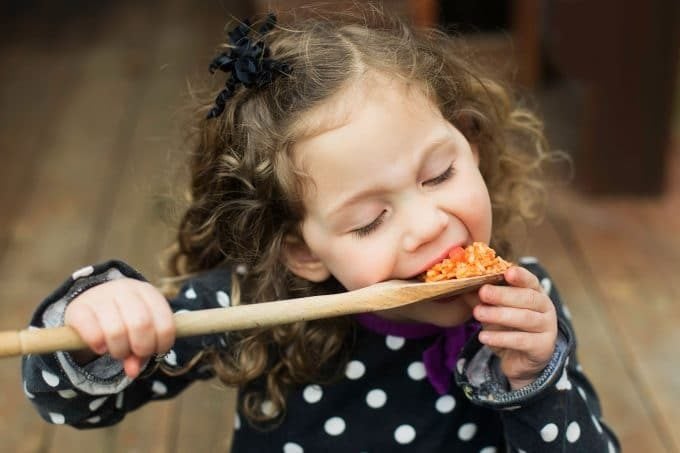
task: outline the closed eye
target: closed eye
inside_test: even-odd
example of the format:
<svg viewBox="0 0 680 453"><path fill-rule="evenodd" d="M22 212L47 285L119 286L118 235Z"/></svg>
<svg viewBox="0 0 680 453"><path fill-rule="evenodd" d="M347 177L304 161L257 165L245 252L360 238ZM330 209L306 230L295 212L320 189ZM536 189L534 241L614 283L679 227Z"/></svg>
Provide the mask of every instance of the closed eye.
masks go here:
<svg viewBox="0 0 680 453"><path fill-rule="evenodd" d="M383 223L385 215L387 211L383 210L378 217L377 217L369 224L362 227L356 229L351 231L358 237L361 238L366 236L373 232L376 229Z"/></svg>
<svg viewBox="0 0 680 453"><path fill-rule="evenodd" d="M452 163L444 172L437 176L424 182L423 185L438 185L450 179L453 175L454 171Z"/></svg>

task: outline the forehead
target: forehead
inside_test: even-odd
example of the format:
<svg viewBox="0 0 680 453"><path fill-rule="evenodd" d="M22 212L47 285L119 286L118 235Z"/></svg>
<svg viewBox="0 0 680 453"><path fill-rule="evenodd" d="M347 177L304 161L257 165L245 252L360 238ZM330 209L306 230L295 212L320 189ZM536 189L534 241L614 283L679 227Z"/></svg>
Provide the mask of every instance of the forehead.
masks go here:
<svg viewBox="0 0 680 453"><path fill-rule="evenodd" d="M347 125L352 119L366 104L367 100L380 101L388 101L395 98L404 99L409 104L415 101L419 104L431 103L424 94L425 90L414 82L409 83L394 76L390 76L374 71L368 71L360 76L350 80L343 89L316 107L305 113L294 127L293 135L297 143L308 140L322 134ZM408 104L403 106L408 108Z"/></svg>
<svg viewBox="0 0 680 453"><path fill-rule="evenodd" d="M444 120L438 108L419 88L394 78L375 76L352 85L308 115L305 121L306 135L297 142L293 149L293 159L297 168L306 178L303 185L307 202L311 201L315 192L339 196L355 189L356 185L365 185L365 180L377 182L393 177L399 163L403 165L399 168L412 168L417 156L412 152L422 147L423 142L435 136L440 137L446 133L448 122Z"/></svg>

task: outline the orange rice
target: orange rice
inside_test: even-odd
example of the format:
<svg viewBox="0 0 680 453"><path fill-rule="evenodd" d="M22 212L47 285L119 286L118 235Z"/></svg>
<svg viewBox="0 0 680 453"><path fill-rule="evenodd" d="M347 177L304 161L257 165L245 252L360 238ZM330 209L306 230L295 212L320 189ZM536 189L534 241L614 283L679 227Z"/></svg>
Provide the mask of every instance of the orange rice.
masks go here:
<svg viewBox="0 0 680 453"><path fill-rule="evenodd" d="M480 242L475 242L464 249L460 247L454 248L449 254L449 256L433 266L422 275L425 282L432 282L449 279L470 277L503 272L513 264L496 255L495 251L484 243Z"/></svg>

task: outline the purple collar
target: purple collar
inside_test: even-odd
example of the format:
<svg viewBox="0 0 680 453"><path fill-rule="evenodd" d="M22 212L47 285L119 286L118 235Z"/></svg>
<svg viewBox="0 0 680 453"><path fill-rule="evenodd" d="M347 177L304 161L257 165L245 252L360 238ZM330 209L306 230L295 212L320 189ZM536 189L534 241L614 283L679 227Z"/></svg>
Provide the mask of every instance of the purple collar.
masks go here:
<svg viewBox="0 0 680 453"><path fill-rule="evenodd" d="M445 394L450 387L451 375L455 368L458 355L464 345L479 329L479 323L472 321L461 325L448 328L444 328L429 324L419 323L400 323L386 319L372 313L361 313L353 316L360 325L370 331L380 334L402 337L408 339L413 339L436 336L432 345L423 352L423 361L429 382L439 394Z"/></svg>

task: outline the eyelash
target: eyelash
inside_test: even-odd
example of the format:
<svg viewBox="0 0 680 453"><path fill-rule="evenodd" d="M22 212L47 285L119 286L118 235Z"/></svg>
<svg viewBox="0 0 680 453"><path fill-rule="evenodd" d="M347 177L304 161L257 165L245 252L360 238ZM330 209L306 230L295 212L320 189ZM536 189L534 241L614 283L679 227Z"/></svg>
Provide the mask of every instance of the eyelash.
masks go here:
<svg viewBox="0 0 680 453"><path fill-rule="evenodd" d="M383 222L386 212L384 209L379 216L369 224L363 227L353 230L353 232L357 237L361 238L367 236L380 226Z"/></svg>
<svg viewBox="0 0 680 453"><path fill-rule="evenodd" d="M353 232L357 237L361 238L366 236L370 234L374 231L383 223L386 212L384 209L379 216L369 224L363 227L353 230ZM450 179L453 175L454 170L451 164L443 173L425 182L424 184L433 185L438 185Z"/></svg>
<svg viewBox="0 0 680 453"><path fill-rule="evenodd" d="M452 163L443 173L429 180L424 182L423 185L438 185L448 180L452 177L454 172Z"/></svg>

